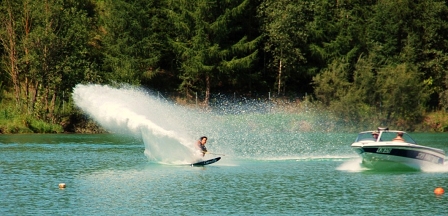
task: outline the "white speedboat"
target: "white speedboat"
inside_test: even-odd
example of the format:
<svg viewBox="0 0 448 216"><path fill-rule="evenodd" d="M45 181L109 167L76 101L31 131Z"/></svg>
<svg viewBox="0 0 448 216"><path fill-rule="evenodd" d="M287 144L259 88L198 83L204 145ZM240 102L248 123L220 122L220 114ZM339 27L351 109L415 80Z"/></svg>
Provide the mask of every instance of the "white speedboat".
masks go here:
<svg viewBox="0 0 448 216"><path fill-rule="evenodd" d="M403 131L394 130L390 130L387 128L378 128L378 131L366 131L359 133L355 141L351 146L362 158L362 164L368 168L381 169L400 169L407 168L419 170L432 167L435 165L443 165L445 158L445 152L441 149L418 145L414 139L407 133ZM400 137L397 135L403 135Z"/></svg>

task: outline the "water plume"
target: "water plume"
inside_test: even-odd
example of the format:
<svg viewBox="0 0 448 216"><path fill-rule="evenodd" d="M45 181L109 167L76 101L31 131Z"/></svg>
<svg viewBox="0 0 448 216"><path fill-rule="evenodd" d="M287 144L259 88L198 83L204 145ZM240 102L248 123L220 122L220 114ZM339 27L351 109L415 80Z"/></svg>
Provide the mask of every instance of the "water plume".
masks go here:
<svg viewBox="0 0 448 216"><path fill-rule="evenodd" d="M79 84L74 88L73 97L76 106L83 110L90 117L110 132L127 134L143 139L145 146L145 154L152 160L164 163L183 163L190 162L197 159L196 152L193 144L199 134L195 134L194 122L192 117L195 113L187 113L188 111L184 109L180 109L174 105L163 101L143 89L129 86L123 86L120 88L113 88L109 86L97 85L85 85Z"/></svg>
<svg viewBox="0 0 448 216"><path fill-rule="evenodd" d="M273 159L296 158L310 157L315 158L333 156L338 159L341 154L345 157L348 153L355 155L348 145L352 138L347 139L347 134L338 133L328 134L319 130L326 125L325 117L317 118L313 111L305 106L300 108L277 103L271 100L251 99L240 97L229 98L223 95L213 95L210 101L210 109L188 108L159 98L145 89L127 86L116 88L104 85L85 85L79 84L74 88L73 97L76 105L103 127L111 132L131 134L142 139L145 145L145 154L152 160L162 163L182 163L194 161L200 158L195 152L194 142L200 137L204 135L208 137L207 147L210 152L225 154L227 158ZM208 158L214 155L207 154ZM306 103L296 103L302 105Z"/></svg>

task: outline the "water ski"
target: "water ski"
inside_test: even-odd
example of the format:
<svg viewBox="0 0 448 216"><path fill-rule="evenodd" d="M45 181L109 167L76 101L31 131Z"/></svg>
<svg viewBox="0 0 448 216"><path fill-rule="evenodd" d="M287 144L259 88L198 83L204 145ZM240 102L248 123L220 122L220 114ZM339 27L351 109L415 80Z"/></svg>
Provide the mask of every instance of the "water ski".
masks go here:
<svg viewBox="0 0 448 216"><path fill-rule="evenodd" d="M216 162L220 160L221 158L222 157L218 157L216 158L210 159L205 161L195 162L197 163L192 163L191 166L203 166L211 164Z"/></svg>

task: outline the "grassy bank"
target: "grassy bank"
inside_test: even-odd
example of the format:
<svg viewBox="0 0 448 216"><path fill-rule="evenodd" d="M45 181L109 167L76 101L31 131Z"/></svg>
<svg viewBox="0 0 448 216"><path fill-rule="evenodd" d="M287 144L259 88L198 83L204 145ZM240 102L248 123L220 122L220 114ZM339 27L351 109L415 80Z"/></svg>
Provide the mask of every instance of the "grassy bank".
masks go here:
<svg viewBox="0 0 448 216"><path fill-rule="evenodd" d="M8 108L0 109L0 132L4 134L23 133L60 133L64 132L63 127L59 124L55 124L46 122L25 114L19 113L13 109Z"/></svg>
<svg viewBox="0 0 448 216"><path fill-rule="evenodd" d="M282 127L288 127L283 130L296 131L320 131L331 132L335 131L342 132L357 132L363 130L372 130L379 126L388 127L392 129L404 130L408 130L410 123L402 120L385 125L378 119L371 118L371 113L367 112L358 118L360 120L348 120L332 110L329 110L317 103L313 103L308 101L292 101L278 100L272 102L269 112L283 114L280 120L271 119L265 120L277 124ZM0 133L7 134L34 133L84 133L88 134L95 133L103 133L107 132L86 116L79 110L74 109L59 115L56 119L56 123L50 123L33 116L20 113L12 106L8 106L4 104L0 107ZM448 113L441 111L425 113L423 122L416 125L412 125L413 131L426 132L448 132ZM257 115L258 121L264 118ZM270 114L265 118L273 118Z"/></svg>
<svg viewBox="0 0 448 216"><path fill-rule="evenodd" d="M446 112L438 111L436 112L432 112L427 114L424 121L421 126L421 130L423 131L434 132L448 132L448 113Z"/></svg>

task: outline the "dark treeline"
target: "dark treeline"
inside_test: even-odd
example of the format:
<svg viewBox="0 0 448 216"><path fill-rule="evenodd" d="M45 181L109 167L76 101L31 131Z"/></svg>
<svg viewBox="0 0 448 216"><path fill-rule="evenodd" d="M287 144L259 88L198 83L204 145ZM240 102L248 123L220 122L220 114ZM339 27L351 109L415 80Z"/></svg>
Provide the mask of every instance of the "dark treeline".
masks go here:
<svg viewBox="0 0 448 216"><path fill-rule="evenodd" d="M17 120L35 132L59 131L50 125L62 125L65 131L78 114L71 101L72 88L79 83L93 83L108 84L127 83L146 87L158 91L176 93L188 101L194 99L195 94L200 93L203 104L207 105L213 93L235 93L249 97L270 92L277 97L308 94L311 102L321 105L336 115L342 123L355 125L361 123L393 125L403 129L415 130L417 124L427 121L428 113L445 113L448 109L448 6L444 0L406 0L400 1L378 0L157 0L2 0L0 7L0 53L1 57L0 74L0 116L3 125ZM436 130L447 131L448 125L442 126L440 122L431 122ZM19 128L7 129L3 126L3 132L21 132Z"/></svg>

